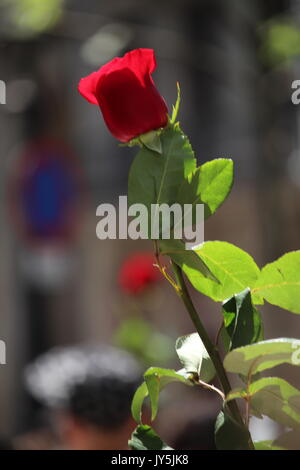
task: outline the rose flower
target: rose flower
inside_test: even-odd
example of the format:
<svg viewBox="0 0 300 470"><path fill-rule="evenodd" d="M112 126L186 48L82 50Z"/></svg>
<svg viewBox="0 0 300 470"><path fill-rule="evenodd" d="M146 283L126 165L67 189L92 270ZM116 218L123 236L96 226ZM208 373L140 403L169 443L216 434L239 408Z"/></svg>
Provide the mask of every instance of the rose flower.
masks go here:
<svg viewBox="0 0 300 470"><path fill-rule="evenodd" d="M121 142L127 142L140 135L166 126L168 121L166 103L156 89L151 75L157 67L153 49L137 49L127 53L121 58L115 58L95 72L80 80L78 89L82 96L92 103L99 106L107 126L111 133Z"/></svg>

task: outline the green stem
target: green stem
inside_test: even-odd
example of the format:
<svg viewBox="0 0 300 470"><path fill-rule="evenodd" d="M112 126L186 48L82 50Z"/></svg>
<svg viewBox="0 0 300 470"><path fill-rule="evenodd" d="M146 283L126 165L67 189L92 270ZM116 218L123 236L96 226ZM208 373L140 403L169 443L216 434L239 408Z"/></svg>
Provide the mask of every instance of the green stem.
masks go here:
<svg viewBox="0 0 300 470"><path fill-rule="evenodd" d="M217 349L210 339L202 323L194 306L189 293L180 267L173 263L174 272L180 289L178 293L182 300L199 335L213 363L218 377L223 389L225 396L231 391L231 386ZM233 417L239 424L244 425L244 423L237 405L236 401L233 400L226 403ZM254 447L252 441L249 445L249 448L253 449Z"/></svg>

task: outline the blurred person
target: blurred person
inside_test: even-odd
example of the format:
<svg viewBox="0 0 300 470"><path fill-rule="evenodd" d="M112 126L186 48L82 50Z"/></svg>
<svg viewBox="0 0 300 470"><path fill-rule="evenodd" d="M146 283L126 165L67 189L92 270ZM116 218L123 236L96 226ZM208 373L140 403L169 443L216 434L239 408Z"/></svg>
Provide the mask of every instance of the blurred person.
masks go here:
<svg viewBox="0 0 300 470"><path fill-rule="evenodd" d="M60 447L71 450L118 450L127 449L128 440L135 426L130 410L132 398L135 391L142 379L141 369L135 359L126 352L112 347L77 346L77 347L56 348L41 356L28 366L25 372L25 380L27 388L33 397L48 408L51 412L55 429L61 443Z"/></svg>

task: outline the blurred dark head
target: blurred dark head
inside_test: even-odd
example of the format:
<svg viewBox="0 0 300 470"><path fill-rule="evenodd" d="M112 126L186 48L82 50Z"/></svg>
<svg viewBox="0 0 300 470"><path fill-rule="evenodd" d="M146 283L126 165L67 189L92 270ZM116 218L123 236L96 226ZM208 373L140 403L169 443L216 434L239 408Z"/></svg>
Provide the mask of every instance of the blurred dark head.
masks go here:
<svg viewBox="0 0 300 470"><path fill-rule="evenodd" d="M191 420L187 424L179 433L176 437L173 445L175 449L180 450L216 450L214 439L215 425L215 416L199 416Z"/></svg>
<svg viewBox="0 0 300 470"><path fill-rule="evenodd" d="M102 447L110 448L113 444L118 445L118 433L123 436L123 431L132 425L131 421L130 408L132 397L142 378L140 367L135 360L127 352L111 347L84 347L56 348L40 357L26 369L25 374L26 385L29 391L34 398L55 412L55 416L59 416L60 430L64 434L63 439L68 446L80 448ZM107 442L107 438L113 435L113 442ZM105 435L106 443L102 440ZM129 436L128 431L126 441Z"/></svg>

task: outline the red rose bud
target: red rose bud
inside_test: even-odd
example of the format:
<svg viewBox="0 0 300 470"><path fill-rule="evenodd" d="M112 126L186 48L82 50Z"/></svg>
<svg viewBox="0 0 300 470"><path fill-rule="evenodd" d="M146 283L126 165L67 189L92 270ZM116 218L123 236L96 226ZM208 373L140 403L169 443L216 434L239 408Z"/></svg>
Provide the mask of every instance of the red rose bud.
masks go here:
<svg viewBox="0 0 300 470"><path fill-rule="evenodd" d="M119 274L119 284L122 290L128 294L135 295L140 293L149 285L161 280L162 277L158 269L154 266L155 262L154 256L148 253L140 253L130 256L121 266Z"/></svg>
<svg viewBox="0 0 300 470"><path fill-rule="evenodd" d="M121 142L127 142L140 135L166 126L168 121L166 103L157 90L151 76L157 66L153 49L136 49L126 54L121 58L117 57L90 75L80 80L78 89L82 96L92 103L99 106L107 126L112 134Z"/></svg>

